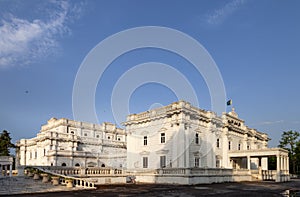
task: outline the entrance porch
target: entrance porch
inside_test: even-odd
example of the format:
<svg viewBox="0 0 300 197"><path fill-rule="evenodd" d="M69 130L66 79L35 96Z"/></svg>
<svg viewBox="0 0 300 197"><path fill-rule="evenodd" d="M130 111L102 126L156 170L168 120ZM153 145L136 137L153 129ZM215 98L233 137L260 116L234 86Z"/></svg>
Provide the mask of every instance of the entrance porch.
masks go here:
<svg viewBox="0 0 300 197"><path fill-rule="evenodd" d="M229 151L228 155L232 169L247 169L251 171L251 175L258 180L273 180L277 182L282 182L289 181L289 162L288 151L284 149L278 148L268 148L270 149L253 150L233 151ZM275 155L276 159L276 170L269 170L268 163L268 158Z"/></svg>

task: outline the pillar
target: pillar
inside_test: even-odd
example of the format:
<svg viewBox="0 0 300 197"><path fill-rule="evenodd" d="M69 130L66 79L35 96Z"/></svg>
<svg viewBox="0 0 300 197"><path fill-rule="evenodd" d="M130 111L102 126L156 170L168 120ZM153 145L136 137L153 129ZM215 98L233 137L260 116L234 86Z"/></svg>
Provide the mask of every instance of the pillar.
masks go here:
<svg viewBox="0 0 300 197"><path fill-rule="evenodd" d="M7 176L7 165L4 165L4 176Z"/></svg>
<svg viewBox="0 0 300 197"><path fill-rule="evenodd" d="M268 157L262 157L261 160L261 169L264 170L268 170Z"/></svg>
<svg viewBox="0 0 300 197"><path fill-rule="evenodd" d="M284 170L285 166L284 159L285 161L285 157L283 156L281 156L281 170Z"/></svg>
<svg viewBox="0 0 300 197"><path fill-rule="evenodd" d="M276 167L277 172L280 172L280 156L278 155L276 155L277 166Z"/></svg>
<svg viewBox="0 0 300 197"><path fill-rule="evenodd" d="M250 170L251 168L251 163L250 156L247 156L247 169Z"/></svg>
<svg viewBox="0 0 300 197"><path fill-rule="evenodd" d="M9 167L10 168L9 173L10 178L12 175L12 164L10 164Z"/></svg>
<svg viewBox="0 0 300 197"><path fill-rule="evenodd" d="M283 170L286 170L286 155L285 157L284 155L283 160L284 165Z"/></svg>
<svg viewBox="0 0 300 197"><path fill-rule="evenodd" d="M289 172L289 157L287 157L287 169Z"/></svg>

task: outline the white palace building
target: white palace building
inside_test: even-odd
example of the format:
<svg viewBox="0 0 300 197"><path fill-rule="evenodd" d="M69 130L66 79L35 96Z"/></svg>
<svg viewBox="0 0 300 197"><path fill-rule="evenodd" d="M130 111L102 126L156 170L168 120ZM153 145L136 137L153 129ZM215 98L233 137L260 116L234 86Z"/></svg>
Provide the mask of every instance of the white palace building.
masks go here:
<svg viewBox="0 0 300 197"><path fill-rule="evenodd" d="M231 181L239 181L264 180L289 181L289 160L287 151L279 148L268 148L268 135L246 126L244 121L240 119L234 109L228 113L224 113L220 116L213 112L197 108L185 101L178 101L166 106L137 114L128 115L124 124L125 130L121 129L110 123L104 123L100 125L75 121L66 119L50 119L47 124L43 126L35 138L29 139L21 139L18 143L17 162L22 166L59 166L89 168L109 168L122 169L124 174L134 174L138 182L159 183L169 183L190 184ZM271 155L276 157L276 170L270 171L268 167L268 159Z"/></svg>
<svg viewBox="0 0 300 197"><path fill-rule="evenodd" d="M51 118L46 125L43 125L37 136L31 139L22 139L17 143L18 149L18 159L19 165L26 166L56 166L97 167L106 167L108 166L117 168L126 166L126 138L125 131L116 127L115 125L110 123L94 124L74 121L63 118L61 119Z"/></svg>

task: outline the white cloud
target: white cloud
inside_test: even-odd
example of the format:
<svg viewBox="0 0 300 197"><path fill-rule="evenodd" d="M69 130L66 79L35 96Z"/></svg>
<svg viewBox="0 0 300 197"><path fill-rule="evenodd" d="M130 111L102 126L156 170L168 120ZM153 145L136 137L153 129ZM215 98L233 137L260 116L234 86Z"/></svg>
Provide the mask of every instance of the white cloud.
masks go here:
<svg viewBox="0 0 300 197"><path fill-rule="evenodd" d="M245 0L234 0L226 4L221 8L213 10L210 14L207 15L206 20L207 23L212 25L216 25L221 24L224 20L238 9L239 9L241 5L242 5L247 1Z"/></svg>
<svg viewBox="0 0 300 197"><path fill-rule="evenodd" d="M1 20L0 25L0 68L2 68L27 65L43 57L53 54L55 50L59 45L56 38L65 34L70 31L66 24L70 15L70 10L73 9L67 1L60 1L59 3L55 2L52 2L52 8L47 10L42 16L48 16L49 19L36 19L31 21L17 17L10 13L6 18Z"/></svg>

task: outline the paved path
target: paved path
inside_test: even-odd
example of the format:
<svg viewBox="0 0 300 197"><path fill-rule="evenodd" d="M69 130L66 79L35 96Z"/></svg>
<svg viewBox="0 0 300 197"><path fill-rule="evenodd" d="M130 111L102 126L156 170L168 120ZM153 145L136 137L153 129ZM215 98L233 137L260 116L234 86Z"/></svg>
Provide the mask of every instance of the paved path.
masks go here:
<svg viewBox="0 0 300 197"><path fill-rule="evenodd" d="M246 196L288 196L287 194L289 190L297 190L297 188L300 193L300 180L293 180L290 182L283 183L267 182L254 182L232 183L208 184L204 185L190 186L166 185L160 185L132 184L113 186L114 185L106 186L100 186L97 190L83 191L62 192L56 193L50 193L26 195L20 195L23 197L45 197L43 196L55 197L60 196L58 197L87 196L117 196L121 197L128 196L139 196L148 197L152 196L169 197L183 197L206 196L220 196L224 197L231 196L239 196L237 197ZM296 196L300 196L299 192Z"/></svg>

